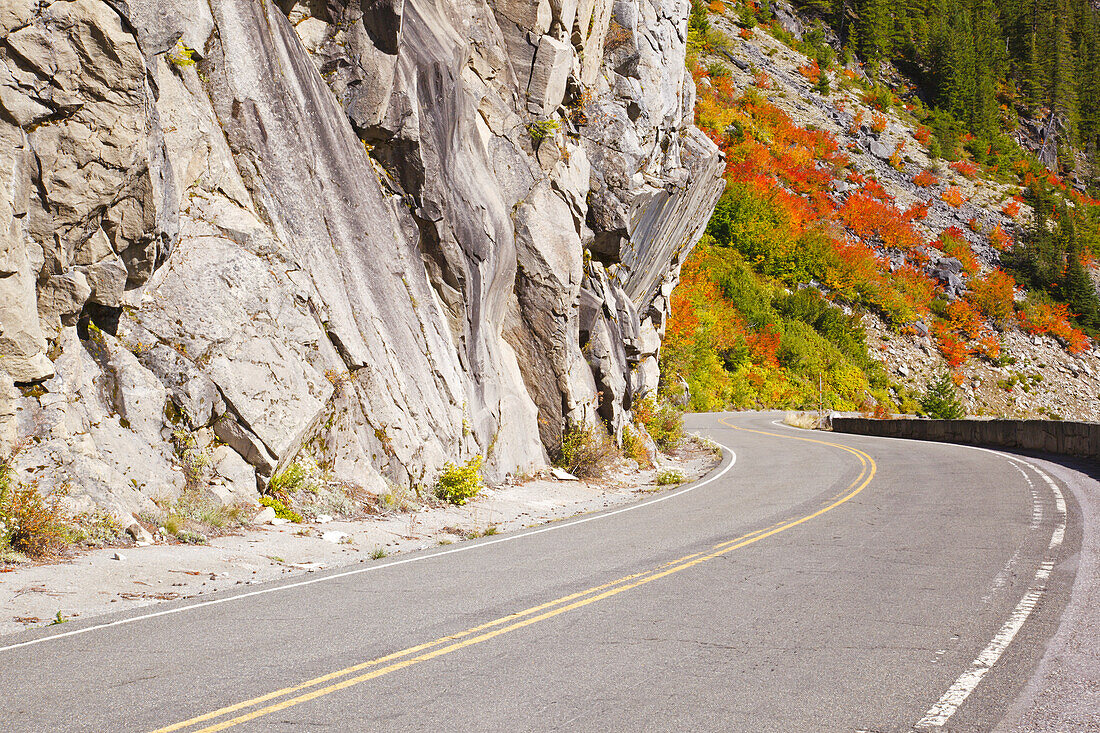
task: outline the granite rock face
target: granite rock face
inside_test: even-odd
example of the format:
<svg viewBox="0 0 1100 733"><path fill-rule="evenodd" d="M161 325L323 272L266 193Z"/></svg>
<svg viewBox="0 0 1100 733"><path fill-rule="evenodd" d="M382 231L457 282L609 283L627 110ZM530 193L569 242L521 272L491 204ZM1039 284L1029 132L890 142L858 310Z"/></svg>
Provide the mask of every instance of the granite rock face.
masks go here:
<svg viewBox="0 0 1100 733"><path fill-rule="evenodd" d="M689 5L686 0L380 0L370 3L309 0L14 0L0 14L0 371L22 390L1 394L7 442L24 442L16 464L44 488L64 481L74 502L126 514L183 491L179 448L195 434L217 435L218 495L239 497L304 456L331 478L381 492L388 483L429 484L445 462L483 454L490 478L543 466L568 426L601 421L618 433L637 397L658 386L657 360L672 287L722 188L717 148L692 125L693 86L684 64Z"/></svg>

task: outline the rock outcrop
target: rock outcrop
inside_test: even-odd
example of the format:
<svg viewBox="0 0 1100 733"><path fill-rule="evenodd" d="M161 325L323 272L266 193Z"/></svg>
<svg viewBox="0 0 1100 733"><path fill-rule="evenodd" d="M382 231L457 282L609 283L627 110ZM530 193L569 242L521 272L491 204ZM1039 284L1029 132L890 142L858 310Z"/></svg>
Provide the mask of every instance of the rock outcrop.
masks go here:
<svg viewBox="0 0 1100 733"><path fill-rule="evenodd" d="M388 483L429 483L445 461L481 454L492 477L542 466L568 426L601 420L618 432L634 399L657 386L660 341L680 264L700 234L721 189L718 149L692 125L693 85L684 67L688 3L647 0L543 0L460 3L450 0L381 0L371 3L305 0L15 0L0 12L0 368L23 392L11 402L22 444L16 465L44 488L65 483L74 502L129 513L181 492L180 435L217 435L216 461L234 497L252 476L258 486L306 453L329 477L380 492Z"/></svg>

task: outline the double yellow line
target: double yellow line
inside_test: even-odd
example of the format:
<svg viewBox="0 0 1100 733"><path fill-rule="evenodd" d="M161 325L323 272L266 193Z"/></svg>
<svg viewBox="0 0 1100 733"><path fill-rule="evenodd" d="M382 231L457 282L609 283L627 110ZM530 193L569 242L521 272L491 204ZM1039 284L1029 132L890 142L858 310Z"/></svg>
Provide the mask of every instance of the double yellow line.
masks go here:
<svg viewBox="0 0 1100 733"><path fill-rule="evenodd" d="M541 622L644 585L703 563L811 520L846 502L863 490L875 475L877 467L871 456L854 448L821 440L740 428L723 419L719 421L727 427L746 432L821 444L843 450L856 456L861 461L861 472L853 482L821 509L797 519L784 521L715 545L709 551L688 555L645 571L625 576L614 581L564 596L465 630L342 669L232 705L158 729L151 733L167 733L191 728L190 733L210 733L230 728L462 649ZM192 727L235 714L240 714L197 729Z"/></svg>

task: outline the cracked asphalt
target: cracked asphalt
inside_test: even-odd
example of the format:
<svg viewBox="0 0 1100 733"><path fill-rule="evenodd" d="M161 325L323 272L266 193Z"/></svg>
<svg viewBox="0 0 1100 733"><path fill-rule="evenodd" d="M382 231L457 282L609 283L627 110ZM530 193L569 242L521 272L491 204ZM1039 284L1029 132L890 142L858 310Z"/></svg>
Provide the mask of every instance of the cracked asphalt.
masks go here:
<svg viewBox="0 0 1100 733"><path fill-rule="evenodd" d="M1069 491L1066 538L1053 558L1047 552L1056 519L1051 493L1032 475L1043 518L1033 522L1033 496L1023 473L1004 457L963 447L799 431L773 424L775 413L688 416L689 426L735 450L736 464L725 461L707 483L657 495L633 507L377 562L369 571L329 572L212 596L201 603L168 603L125 615L7 636L0 647L0 731L540 730L910 731L991 640L1029 588L1044 560L1053 563L1044 596L998 662L941 729L960 731L1014 730L1012 721L1050 705L1043 679L1066 672L1064 645L1082 640L1060 627L1064 608L1079 609L1073 588L1083 536L1079 502ZM2 648L60 633L68 635L25 646Z"/></svg>

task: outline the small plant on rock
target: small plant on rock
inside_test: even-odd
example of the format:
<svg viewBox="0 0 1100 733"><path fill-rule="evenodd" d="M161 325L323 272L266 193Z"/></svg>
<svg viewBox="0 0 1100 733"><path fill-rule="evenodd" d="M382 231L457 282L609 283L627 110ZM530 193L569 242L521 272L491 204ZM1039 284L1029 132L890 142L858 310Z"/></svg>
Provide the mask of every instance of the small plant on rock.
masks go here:
<svg viewBox="0 0 1100 733"><path fill-rule="evenodd" d="M272 508L275 511L276 517L285 519L291 522L298 523L302 522L302 516L297 512L289 508L275 497L265 495L259 497L259 503L264 506Z"/></svg>
<svg viewBox="0 0 1100 733"><path fill-rule="evenodd" d="M461 466L448 462L445 466L435 485L435 493L437 497L455 505L464 505L471 498L477 495L483 487L481 471L482 458L479 454Z"/></svg>
<svg viewBox="0 0 1100 733"><path fill-rule="evenodd" d="M528 125L528 131L533 141L540 142L544 139L553 135L559 129L559 125L558 121L549 119L535 122Z"/></svg>

